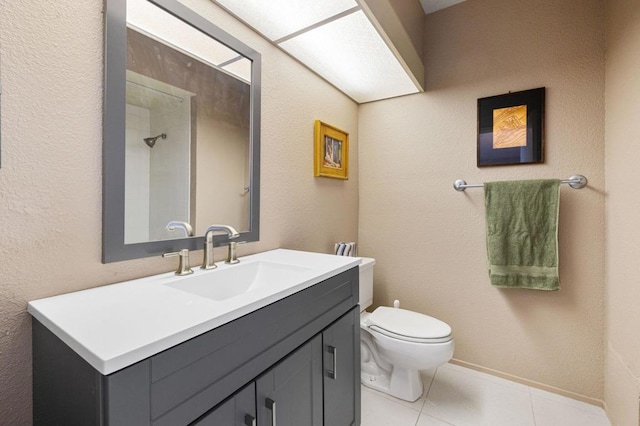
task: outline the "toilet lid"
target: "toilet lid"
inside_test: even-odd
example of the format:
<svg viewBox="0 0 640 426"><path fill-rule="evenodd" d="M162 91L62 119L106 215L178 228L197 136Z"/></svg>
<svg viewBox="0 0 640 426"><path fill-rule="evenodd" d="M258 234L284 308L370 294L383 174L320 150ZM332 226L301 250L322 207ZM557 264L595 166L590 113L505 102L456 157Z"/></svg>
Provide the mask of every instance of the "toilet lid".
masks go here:
<svg viewBox="0 0 640 426"><path fill-rule="evenodd" d="M368 318L370 328L383 334L402 340L430 343L445 342L451 340L451 327L442 321L426 315L411 311L398 308L384 307L378 307Z"/></svg>

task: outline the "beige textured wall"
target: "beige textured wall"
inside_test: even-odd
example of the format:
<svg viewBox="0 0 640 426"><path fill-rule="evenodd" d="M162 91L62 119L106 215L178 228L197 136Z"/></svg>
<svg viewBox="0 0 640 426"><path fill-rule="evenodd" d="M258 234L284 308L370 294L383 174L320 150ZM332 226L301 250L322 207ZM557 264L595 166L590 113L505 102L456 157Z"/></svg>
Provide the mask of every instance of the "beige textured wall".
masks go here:
<svg viewBox="0 0 640 426"><path fill-rule="evenodd" d="M634 187L640 156L640 145L637 140L640 129L638 114L640 107L640 26L640 3L635 0L608 0L607 5L607 30L606 105L606 164L607 214L606 255L607 273L605 399L609 414L614 424L622 426L640 424L639 413L640 385L640 340L637 336L640 325L640 310L637 305L640 298L640 264L637 257L640 252L640 223L638 219L640 208L640 194Z"/></svg>
<svg viewBox="0 0 640 426"><path fill-rule="evenodd" d="M424 48L424 24L425 18L424 11L419 0L404 0L400 1L394 0L388 0L391 6L404 26L407 33L418 54L422 55Z"/></svg>
<svg viewBox="0 0 640 426"><path fill-rule="evenodd" d="M424 13L419 0L361 0L360 5L383 37L387 45L391 46L397 57L401 58L401 63L404 68L409 71L410 76L419 87L424 89L424 64L423 60L424 36Z"/></svg>
<svg viewBox="0 0 640 426"><path fill-rule="evenodd" d="M427 93L366 104L360 107L360 254L376 258L374 303L387 305L399 298L404 307L438 317L452 326L456 342L456 359L592 398L603 398L604 266L604 29L602 1L594 0L563 2L547 0L532 3L525 0L470 0L427 16L425 28L425 61ZM451 187L456 178L474 182L552 177L566 178L575 173L585 174L590 187L580 190L561 187L560 275L562 289L556 293L491 288L487 274L483 190L474 188L460 194ZM546 86L546 163L539 165L508 166L478 169L476 163L477 98Z"/></svg>
<svg viewBox="0 0 640 426"><path fill-rule="evenodd" d="M30 317L25 313L26 303L30 300L172 270L176 265L172 259L151 258L105 265L101 264L101 180L103 60L102 0L62 0L54 2L0 1L0 25L2 94L2 167L0 171L0 395L0 425L27 425L31 423L31 384ZM263 54L261 242L242 246L242 253L285 247L315 251L330 251L335 240L356 240L358 220L358 154L357 105L346 97L205 0L192 0L198 9ZM313 179L313 123L317 118L351 132L351 180Z"/></svg>

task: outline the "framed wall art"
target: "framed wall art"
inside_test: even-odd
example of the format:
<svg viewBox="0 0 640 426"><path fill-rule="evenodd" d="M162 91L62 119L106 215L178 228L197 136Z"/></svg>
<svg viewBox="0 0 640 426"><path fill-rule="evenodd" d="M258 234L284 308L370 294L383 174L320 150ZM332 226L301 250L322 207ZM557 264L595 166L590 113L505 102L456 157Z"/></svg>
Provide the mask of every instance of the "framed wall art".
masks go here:
<svg viewBox="0 0 640 426"><path fill-rule="evenodd" d="M544 119L545 87L478 99L477 167L538 163L544 163Z"/></svg>
<svg viewBox="0 0 640 426"><path fill-rule="evenodd" d="M319 120L315 120L314 155L314 177L320 176L341 179L348 179L349 142L349 137L348 133L325 123Z"/></svg>

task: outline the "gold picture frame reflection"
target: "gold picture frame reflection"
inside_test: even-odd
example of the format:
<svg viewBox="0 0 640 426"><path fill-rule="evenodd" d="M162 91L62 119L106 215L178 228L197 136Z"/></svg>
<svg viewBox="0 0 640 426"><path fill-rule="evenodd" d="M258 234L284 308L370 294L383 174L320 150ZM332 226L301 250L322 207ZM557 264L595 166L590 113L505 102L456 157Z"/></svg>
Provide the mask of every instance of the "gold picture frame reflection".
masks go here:
<svg viewBox="0 0 640 426"><path fill-rule="evenodd" d="M314 177L325 177L348 180L349 150L349 134L346 132L319 120L315 120L314 143Z"/></svg>

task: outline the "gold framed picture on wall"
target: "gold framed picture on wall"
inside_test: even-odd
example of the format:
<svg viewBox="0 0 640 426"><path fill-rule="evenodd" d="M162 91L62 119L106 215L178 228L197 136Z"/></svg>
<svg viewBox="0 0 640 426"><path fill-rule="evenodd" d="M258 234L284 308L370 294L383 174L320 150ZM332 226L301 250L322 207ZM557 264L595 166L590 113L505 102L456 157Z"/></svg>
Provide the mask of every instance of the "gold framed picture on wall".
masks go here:
<svg viewBox="0 0 640 426"><path fill-rule="evenodd" d="M349 142L349 134L346 132L319 120L315 120L314 143L314 177L320 177L318 176L348 180Z"/></svg>

